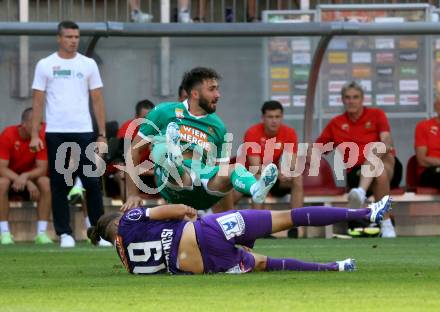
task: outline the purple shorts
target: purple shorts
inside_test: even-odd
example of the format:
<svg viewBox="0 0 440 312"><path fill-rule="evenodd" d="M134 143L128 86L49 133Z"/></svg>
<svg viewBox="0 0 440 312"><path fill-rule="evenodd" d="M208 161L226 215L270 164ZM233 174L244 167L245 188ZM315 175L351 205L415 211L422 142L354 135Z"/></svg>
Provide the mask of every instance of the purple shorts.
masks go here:
<svg viewBox="0 0 440 312"><path fill-rule="evenodd" d="M236 247L236 244L252 248L256 239L263 237L271 233L272 225L272 220L270 211L264 210L243 210L239 211L234 210L223 213L203 217L194 223L197 239L203 260L205 273L216 273L220 272L233 273L243 273L252 271L255 265L255 260L252 254L240 247Z"/></svg>

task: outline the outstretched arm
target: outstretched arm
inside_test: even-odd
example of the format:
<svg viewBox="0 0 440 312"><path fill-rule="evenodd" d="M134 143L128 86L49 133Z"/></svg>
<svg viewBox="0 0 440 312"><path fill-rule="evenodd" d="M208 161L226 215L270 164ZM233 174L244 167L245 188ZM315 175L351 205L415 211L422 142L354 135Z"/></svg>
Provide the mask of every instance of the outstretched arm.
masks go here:
<svg viewBox="0 0 440 312"><path fill-rule="evenodd" d="M138 187L132 177L139 177L139 171L138 173L139 168L138 166L140 162L141 155L140 154L140 150L133 148L143 139L137 135L130 146L131 153L130 154L132 158L132 165L127 165L127 158L126 161L126 168L125 179L126 183L127 199L123 206L121 207L121 211L124 211L140 206L142 202L142 200L140 196L140 192ZM124 155L125 159L128 155Z"/></svg>
<svg viewBox="0 0 440 312"><path fill-rule="evenodd" d="M97 89L90 90L90 94L92 101L92 106L98 128L98 141L105 141L106 134L105 123L106 122L105 111L104 98L102 92L102 88L95 88Z"/></svg>
<svg viewBox="0 0 440 312"><path fill-rule="evenodd" d="M197 217L197 210L189 206L181 204L171 204L169 205L165 205L154 207L155 208L150 208L149 217L152 220L161 220L172 219L183 220L194 221Z"/></svg>
<svg viewBox="0 0 440 312"><path fill-rule="evenodd" d="M34 89L32 96L32 124L31 137L31 141L29 145L30 150L38 152L44 148L43 140L39 137L39 131L40 127L43 117L43 111L45 103L45 98L46 92Z"/></svg>

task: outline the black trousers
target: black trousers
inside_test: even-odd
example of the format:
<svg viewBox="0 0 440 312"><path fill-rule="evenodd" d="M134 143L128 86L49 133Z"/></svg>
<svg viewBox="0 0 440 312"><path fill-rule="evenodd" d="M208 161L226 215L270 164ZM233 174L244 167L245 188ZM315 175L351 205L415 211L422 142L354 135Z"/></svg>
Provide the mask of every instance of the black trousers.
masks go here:
<svg viewBox="0 0 440 312"><path fill-rule="evenodd" d="M79 157L76 161L79 163L78 168L73 174L73 181L78 175L86 191L86 198L89 218L92 225L96 225L99 218L104 212L103 207L103 201L100 181L100 177L87 177L83 170L85 165L91 165L93 170L96 170L96 166L91 160L86 157L86 149L89 144L96 141L96 135L93 132L89 133L46 133L46 140L48 155L48 160L49 172L52 196L52 206L54 227L57 235L66 234L72 234L72 230L70 226L70 212L67 197L69 191L72 186L67 184L64 173L57 171L56 162L58 155L58 163L63 159L66 159L62 166L66 169L69 165L70 154L75 155L71 152L66 156L61 154L62 148L57 156L57 149L64 143L69 142L73 142L79 145L81 153Z"/></svg>
<svg viewBox="0 0 440 312"><path fill-rule="evenodd" d="M440 167L429 167L424 170L420 176L420 184L423 186L436 188L440 188Z"/></svg>

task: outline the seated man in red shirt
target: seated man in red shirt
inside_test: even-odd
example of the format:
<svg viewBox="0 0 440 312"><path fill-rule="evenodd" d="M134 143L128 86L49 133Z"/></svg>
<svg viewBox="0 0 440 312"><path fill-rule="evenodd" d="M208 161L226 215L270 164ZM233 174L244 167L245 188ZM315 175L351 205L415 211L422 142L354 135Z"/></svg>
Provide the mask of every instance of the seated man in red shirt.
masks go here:
<svg viewBox="0 0 440 312"><path fill-rule="evenodd" d="M293 174L296 161L298 146L298 140L295 130L283 124L283 106L277 101L266 101L261 108L262 114L262 122L251 126L244 134L245 151L241 151L246 157L246 168L253 166L259 168L256 177L258 177L261 171L261 167L273 162L278 165L280 174L277 181L270 191L271 195L279 197L289 194L291 195L290 205L292 209L303 205L303 192L302 175ZM249 146L251 143L255 147ZM237 159L239 162L244 160Z"/></svg>
<svg viewBox="0 0 440 312"><path fill-rule="evenodd" d="M421 185L436 188L440 188L440 97L437 97L434 103L434 108L437 114L437 116L433 118L419 122L416 127L415 134L415 146L416 156L418 164L417 173Z"/></svg>
<svg viewBox="0 0 440 312"><path fill-rule="evenodd" d="M127 120L128 121L124 122L118 131L117 138L121 140L121 153L123 153L123 140L128 138L131 142L135 138L139 129L139 125L132 134L127 132L129 127L130 123L139 118L146 118L148 114L155 106L149 99L145 99L136 103L135 112L135 118ZM146 172L141 178L143 182L152 188L156 186L154 180L154 174L152 169ZM125 191L124 172L118 171L115 178L119 185L121 194L125 199ZM140 147L142 149L141 158L141 162L146 161L144 160L149 159L151 148L150 144ZM125 157L121 155L122 158Z"/></svg>
<svg viewBox="0 0 440 312"><path fill-rule="evenodd" d="M364 94L362 87L354 81L343 86L341 93L342 101L344 105L345 109L344 113L335 117L330 121L316 141L318 143L327 144L333 142L333 148L344 142L352 142L356 144L359 150L359 154L355 164L352 168L347 168L347 185L350 190L348 197L349 202L348 206L352 208L361 208L366 200L367 191L371 190L376 200L390 194L390 187L398 187L402 174L402 165L395 156L389 123L385 114L382 110L375 108L368 108L363 106ZM381 160L384 166L382 172L377 171L376 177L367 177L361 174L361 166L371 164L367 161L366 156L370 151L364 151L367 144L373 142L381 142L385 144L386 150L384 153L375 153ZM396 233L388 214L381 224L381 237L395 237ZM344 159L346 163L349 155L344 148Z"/></svg>
<svg viewBox="0 0 440 312"><path fill-rule="evenodd" d="M10 232L8 223L9 203L9 197L15 193L22 194L24 198L34 200L38 202L37 209L38 214L37 233L34 243L41 244L53 243L46 233L51 207L51 201L50 182L47 176L47 152L45 148L36 153L29 150L29 145L31 137L32 119L32 108L28 108L23 111L21 118L21 124L10 126L4 129L0 136L0 220L1 244L6 245L14 243L13 237ZM45 144L43 126L40 130L40 137Z"/></svg>

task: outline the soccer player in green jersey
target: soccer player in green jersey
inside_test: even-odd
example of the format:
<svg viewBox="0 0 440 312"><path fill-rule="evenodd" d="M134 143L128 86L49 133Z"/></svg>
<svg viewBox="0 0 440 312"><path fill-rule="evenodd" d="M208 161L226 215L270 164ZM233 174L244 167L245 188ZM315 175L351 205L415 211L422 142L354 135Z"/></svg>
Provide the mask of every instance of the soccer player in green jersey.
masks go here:
<svg viewBox="0 0 440 312"><path fill-rule="evenodd" d="M254 202L262 203L267 194L276 181L278 174L276 165L270 164L264 168L259 181L240 164L229 165L228 144L228 135L225 126L220 118L215 113L220 96L219 89L219 82L220 77L213 69L198 67L184 74L182 84L188 95L188 99L183 102L171 102L159 104L149 114L140 127L139 131L129 150L130 154L126 155L127 171L130 177L127 181L128 198L121 210L126 210L140 205L142 200L140 196L139 185L143 186L137 177L139 173L139 159L140 151L135 147L147 143L153 143L151 158L155 167L155 174L161 195L170 203L179 203L188 205L198 209L208 209L234 188L238 191L253 197Z"/></svg>

